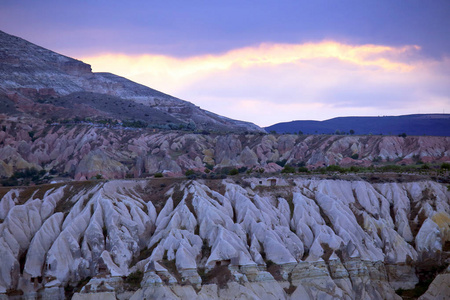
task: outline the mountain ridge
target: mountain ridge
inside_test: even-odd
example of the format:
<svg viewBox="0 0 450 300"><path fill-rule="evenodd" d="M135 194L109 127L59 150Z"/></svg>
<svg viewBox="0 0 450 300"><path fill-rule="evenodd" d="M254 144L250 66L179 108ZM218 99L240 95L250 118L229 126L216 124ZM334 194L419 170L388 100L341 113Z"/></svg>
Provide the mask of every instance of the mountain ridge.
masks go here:
<svg viewBox="0 0 450 300"><path fill-rule="evenodd" d="M59 54L16 37L0 31L0 92L0 96L14 101L17 111L33 115L38 118L47 119L49 116L40 112L49 110L53 112L53 117L58 118L59 108L52 104L52 100L80 92L86 92L118 97L126 101L130 101L129 105L141 104L160 111L160 117L153 119L151 113L139 120L149 124L162 125L173 124L179 127L188 125L195 130L207 130L221 132L265 132L260 127L249 122L233 120L202 109L193 104L111 73L92 73L90 65L78 60ZM136 119L136 115L130 114L112 115L111 118ZM77 110L72 109L69 113L76 117L97 117L90 115L80 115ZM171 117L166 120L162 120L161 114ZM108 101L107 97L101 101Z"/></svg>
<svg viewBox="0 0 450 300"><path fill-rule="evenodd" d="M405 133L409 135L450 136L450 114L411 114L411 115L367 117L362 116L338 117L322 121L304 120L299 120L288 122L282 122L264 128L268 131L275 131L278 133L297 133L300 131L305 134L322 134L349 133L351 129L356 134L360 134L364 135L371 134L396 135Z"/></svg>

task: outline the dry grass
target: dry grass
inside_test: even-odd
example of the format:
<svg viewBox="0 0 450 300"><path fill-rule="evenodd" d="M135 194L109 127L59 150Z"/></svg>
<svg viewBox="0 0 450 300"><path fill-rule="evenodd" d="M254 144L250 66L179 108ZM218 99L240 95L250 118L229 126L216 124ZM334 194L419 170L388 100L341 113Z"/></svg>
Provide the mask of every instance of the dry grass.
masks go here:
<svg viewBox="0 0 450 300"><path fill-rule="evenodd" d="M148 179L147 184L143 189L139 188L136 190L140 197L144 202L151 202L154 206L158 214L162 209L166 203L168 198L165 195L171 188L185 180L184 178L157 178L153 179Z"/></svg>
<svg viewBox="0 0 450 300"><path fill-rule="evenodd" d="M202 283L205 284L217 284L220 289L226 288L227 287L227 283L231 281L233 277L230 270L229 270L227 266L217 265L219 266L216 266L211 270L207 273L199 272L202 279Z"/></svg>

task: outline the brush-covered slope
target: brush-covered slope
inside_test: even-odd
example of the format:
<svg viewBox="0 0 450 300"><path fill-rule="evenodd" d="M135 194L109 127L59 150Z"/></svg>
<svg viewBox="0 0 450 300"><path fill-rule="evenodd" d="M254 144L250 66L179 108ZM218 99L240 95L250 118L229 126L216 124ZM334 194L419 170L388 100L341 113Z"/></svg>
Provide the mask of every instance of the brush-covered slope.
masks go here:
<svg viewBox="0 0 450 300"><path fill-rule="evenodd" d="M300 178L248 178L225 180L196 181L165 179L73 183L1 190L0 205L0 295L21 294L25 297L62 298L64 293L77 292L74 299L90 299L102 297L141 299L399 299L394 290L413 288L428 275L431 279L448 264L450 235L450 195L446 186L432 181L375 184L364 181L323 180ZM429 293L445 295L448 286L432 287ZM447 274L443 273L435 279L445 282Z"/></svg>
<svg viewBox="0 0 450 300"><path fill-rule="evenodd" d="M409 135L446 136L450 136L450 114L417 114L413 115L394 116L372 117L343 117L335 118L323 121L295 121L278 123L265 128L268 131L275 131L279 133L297 133L300 131L306 134L333 134L337 132L343 132L348 133L352 130L357 134L361 134L366 135L371 134L396 135L405 133Z"/></svg>
<svg viewBox="0 0 450 300"><path fill-rule="evenodd" d="M52 119L71 118L109 118L121 120L139 120L154 126L170 125L177 127L189 127L190 129L228 132L264 131L252 123L233 120L201 109L191 103L176 98L110 73L93 73L89 64L64 56L38 46L19 38L0 31L0 107L6 107L1 113L25 113L44 120Z"/></svg>

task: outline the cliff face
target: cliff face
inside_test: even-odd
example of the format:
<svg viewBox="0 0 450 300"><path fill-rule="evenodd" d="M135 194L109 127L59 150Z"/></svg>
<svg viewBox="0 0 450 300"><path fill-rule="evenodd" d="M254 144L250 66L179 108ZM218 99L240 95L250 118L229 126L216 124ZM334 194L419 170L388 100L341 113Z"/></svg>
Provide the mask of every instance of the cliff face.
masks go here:
<svg viewBox="0 0 450 300"><path fill-rule="evenodd" d="M18 113L24 113L40 119L59 118L67 116L96 117L123 119L138 119L151 124L166 124L166 121L185 126L190 124L198 130L208 129L223 132L264 132L264 130L251 123L229 119L201 109L193 104L155 90L110 73L93 73L89 64L61 55L0 31L0 104L3 97L12 101ZM85 93L85 97L89 97L91 102L99 102L106 103L107 108L99 109L98 105L83 103L79 100L79 93ZM149 112L142 116L133 112L127 112L127 107L139 105L144 105ZM80 107L72 107L77 104L83 104L93 108L86 114L80 113ZM88 94L104 95L102 100ZM166 117L153 118L152 112ZM119 108L115 107L118 103L117 98L121 100ZM65 101L56 104L61 97ZM69 97L75 93L78 97Z"/></svg>
<svg viewBox="0 0 450 300"><path fill-rule="evenodd" d="M34 167L38 169L55 170L59 173L66 173L77 180L91 177L100 174L105 178L123 178L127 175L138 177L165 171L169 175L180 175L189 169L203 171L206 165L218 168L230 166L236 167L263 168L268 172L282 170L275 162L284 160L292 164L304 163L312 167L336 164L345 166L354 165L370 166L373 160L394 161L399 164L413 164L418 161L439 163L450 160L450 137L408 137L404 138L388 136L315 136L250 134L246 135L207 135L170 132L153 132L149 130L103 128L85 125L69 126L51 126L32 122L33 119L7 118L0 121L0 158L3 162L0 166L0 176L8 177L12 175L14 170ZM358 159L350 158L356 154Z"/></svg>
<svg viewBox="0 0 450 300"><path fill-rule="evenodd" d="M401 299L393 290L413 288L419 281L415 270L430 270L448 263L450 235L450 195L446 186L432 181L400 183L370 184L364 181L322 180L295 178L257 178L247 177L237 181L225 180L190 181L177 179L125 180L63 184L1 190L0 211L0 248L2 260L0 267L0 294L22 291L24 296L63 297L63 287L84 286L81 293L75 294L76 300L95 296L164 299L194 298L233 299L237 298L285 299ZM145 275L135 282L134 291L129 285L129 278L135 278L139 270ZM432 286L430 292L435 295L446 291ZM447 275L441 274L435 280L445 280ZM88 276L93 278L86 284Z"/></svg>

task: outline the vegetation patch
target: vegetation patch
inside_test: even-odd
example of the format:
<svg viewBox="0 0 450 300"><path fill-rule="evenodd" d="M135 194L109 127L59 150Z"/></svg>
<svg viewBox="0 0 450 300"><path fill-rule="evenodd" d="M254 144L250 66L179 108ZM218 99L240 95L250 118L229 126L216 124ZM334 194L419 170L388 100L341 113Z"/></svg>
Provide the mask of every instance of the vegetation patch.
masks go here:
<svg viewBox="0 0 450 300"><path fill-rule="evenodd" d="M284 280L281 274L281 267L272 261L270 260L269 259L266 263L267 269L268 272L273 276L275 280L279 281L283 281Z"/></svg>
<svg viewBox="0 0 450 300"><path fill-rule="evenodd" d="M217 265L212 269L206 273L200 271L199 274L201 277L203 285L204 284L217 284L217 286L221 289L223 289L227 287L227 283L231 281L232 281L233 277L230 270L229 271L228 266L222 265Z"/></svg>
<svg viewBox="0 0 450 300"><path fill-rule="evenodd" d="M416 273L419 279L419 281L413 289L403 290L405 289L399 289L395 292L404 299L416 299L425 293L434 279L447 268L448 264L436 265L437 264L422 263L416 267Z"/></svg>
<svg viewBox="0 0 450 300"><path fill-rule="evenodd" d="M143 279L144 274L143 273L143 272L139 270L129 274L125 279L124 282L124 286L125 290L130 290L134 291L138 290L141 286L141 282Z"/></svg>
<svg viewBox="0 0 450 300"><path fill-rule="evenodd" d="M176 265L175 260L168 260L166 257L167 257L165 254L164 258L160 263L174 276L178 283L182 283L182 277L177 268L176 269Z"/></svg>
<svg viewBox="0 0 450 300"><path fill-rule="evenodd" d="M36 168L28 168L15 171L14 174L7 178L0 180L0 184L3 186L15 186L22 185L39 184L48 183L51 178L52 177L46 176L47 171L43 170L38 171Z"/></svg>

